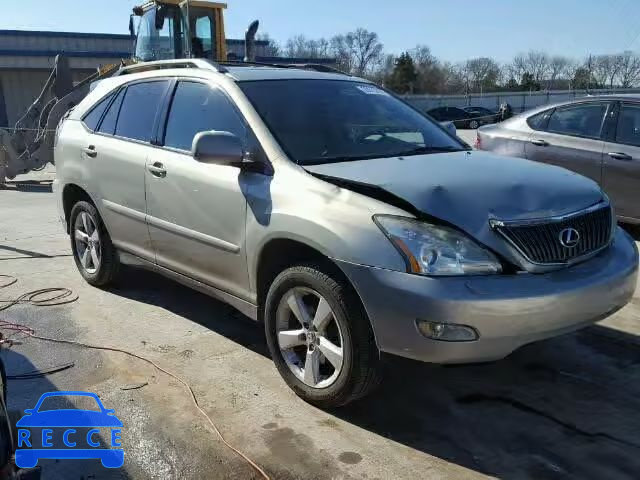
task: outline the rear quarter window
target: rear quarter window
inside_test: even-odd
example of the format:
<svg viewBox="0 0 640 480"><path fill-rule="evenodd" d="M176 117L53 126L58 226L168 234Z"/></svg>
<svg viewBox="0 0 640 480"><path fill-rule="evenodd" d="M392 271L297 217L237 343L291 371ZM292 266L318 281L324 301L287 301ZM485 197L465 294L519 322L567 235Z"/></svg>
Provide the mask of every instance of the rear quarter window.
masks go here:
<svg viewBox="0 0 640 480"><path fill-rule="evenodd" d="M529 127L535 130L543 130L545 129L552 110L547 110L529 117L526 120Z"/></svg>
<svg viewBox="0 0 640 480"><path fill-rule="evenodd" d="M113 93L106 97L97 104L83 117L82 121L88 129L92 131L96 130L103 115L105 111L109 105L115 94Z"/></svg>

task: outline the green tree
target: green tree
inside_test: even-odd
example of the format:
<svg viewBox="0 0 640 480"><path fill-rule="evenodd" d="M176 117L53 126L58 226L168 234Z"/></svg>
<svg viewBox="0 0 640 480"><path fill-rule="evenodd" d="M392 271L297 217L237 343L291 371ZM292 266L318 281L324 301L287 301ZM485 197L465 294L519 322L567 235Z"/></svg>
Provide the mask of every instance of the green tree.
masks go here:
<svg viewBox="0 0 640 480"><path fill-rule="evenodd" d="M527 71L523 73L521 81L521 86L522 90L529 91L539 91L541 87L539 82L535 79L534 75Z"/></svg>
<svg viewBox="0 0 640 480"><path fill-rule="evenodd" d="M405 52L398 57L395 62L394 68L388 83L389 88L398 93L413 93L418 76L416 68L413 60L409 53Z"/></svg>
<svg viewBox="0 0 640 480"><path fill-rule="evenodd" d="M597 88L597 82L593 75L590 72L589 68L585 67L580 67L575 70L574 76L571 85L573 89L584 89Z"/></svg>

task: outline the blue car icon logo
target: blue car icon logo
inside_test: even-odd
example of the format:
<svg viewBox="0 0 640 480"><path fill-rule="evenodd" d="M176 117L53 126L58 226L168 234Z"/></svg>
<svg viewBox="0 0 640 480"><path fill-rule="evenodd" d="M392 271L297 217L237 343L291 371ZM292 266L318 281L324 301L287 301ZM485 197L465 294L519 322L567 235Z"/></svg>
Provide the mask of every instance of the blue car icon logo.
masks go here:
<svg viewBox="0 0 640 480"><path fill-rule="evenodd" d="M25 415L15 424L18 429L17 448L15 455L15 464L21 468L31 468L36 466L39 459L100 459L103 466L109 468L120 468L124 462L124 452L121 445L121 429L124 425L115 415L115 410L106 409L95 393L68 391L46 393L42 395L34 408L25 410ZM76 408L48 410L40 411L43 401L50 397L91 397L96 403L99 410L87 410ZM100 428L109 430L110 448L106 448L99 442ZM65 448L54 448L54 439L58 443L62 442ZM86 435L81 429L88 429Z"/></svg>

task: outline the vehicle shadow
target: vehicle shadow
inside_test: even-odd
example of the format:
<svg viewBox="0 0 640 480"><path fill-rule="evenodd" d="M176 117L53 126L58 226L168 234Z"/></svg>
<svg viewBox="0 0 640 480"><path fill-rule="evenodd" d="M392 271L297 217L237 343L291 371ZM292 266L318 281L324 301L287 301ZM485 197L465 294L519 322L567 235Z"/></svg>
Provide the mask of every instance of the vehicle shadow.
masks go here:
<svg viewBox="0 0 640 480"><path fill-rule="evenodd" d="M60 391L50 380L46 375L38 377L32 374L39 371L27 357L13 349L2 348L0 352L0 357L4 364L8 376L7 405L13 427L14 444L17 440L17 429L14 424L23 416L25 409L33 408L43 393ZM97 480L126 480L130 477L126 470L126 466L121 468L106 468L102 466L99 460L89 460L76 459L72 460L39 460L38 467L42 468L42 480L64 480L89 478ZM66 397L58 397L55 408L62 409L72 409L77 407ZM53 448L65 448L58 434L60 429L54 429L54 434L52 440ZM40 440L33 438L42 434L40 428L30 428L33 447L40 446ZM92 439L107 447L111 439L95 434ZM30 374L24 379L11 377L20 377L26 373ZM69 375L69 371L55 375ZM80 428L76 428L78 432L86 433Z"/></svg>
<svg viewBox="0 0 640 480"><path fill-rule="evenodd" d="M270 358L262 328L250 319L226 304L194 290L181 285L160 275L138 268L126 266L126 272L119 280L118 285L112 288L113 293L133 300L158 306L210 329L243 346L266 357Z"/></svg>
<svg viewBox="0 0 640 480"><path fill-rule="evenodd" d="M500 362L462 366L435 366L398 358L385 358L385 377L382 386L370 396L330 413L343 420L417 450L478 472L509 479L530 478L636 478L640 467L640 341L637 336L597 325L578 332L526 346ZM224 304L155 274L131 267L114 293L143 302L159 306L208 328L268 358L262 327Z"/></svg>

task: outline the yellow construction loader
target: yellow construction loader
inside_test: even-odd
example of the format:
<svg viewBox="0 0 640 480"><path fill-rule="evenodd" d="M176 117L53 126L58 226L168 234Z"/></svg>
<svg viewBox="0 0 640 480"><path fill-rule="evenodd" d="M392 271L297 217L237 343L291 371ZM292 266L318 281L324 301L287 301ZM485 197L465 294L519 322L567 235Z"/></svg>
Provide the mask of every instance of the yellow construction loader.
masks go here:
<svg viewBox="0 0 640 480"><path fill-rule="evenodd" d="M53 164L53 146L56 127L65 114L87 95L93 82L113 75L121 68L135 63L173 59L204 58L213 61L227 61L224 21L224 12L227 4L198 0L151 0L134 8L128 25L134 45L132 58L123 60L119 63L101 67L91 76L74 85L68 61L62 54L55 58L55 65L40 95L17 122L13 128L0 130L0 185L17 175L44 168L48 162ZM255 57L254 41L259 22L254 21L247 30L245 46L245 61L252 61Z"/></svg>

